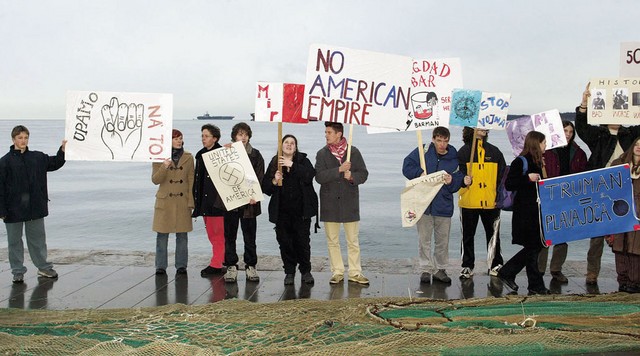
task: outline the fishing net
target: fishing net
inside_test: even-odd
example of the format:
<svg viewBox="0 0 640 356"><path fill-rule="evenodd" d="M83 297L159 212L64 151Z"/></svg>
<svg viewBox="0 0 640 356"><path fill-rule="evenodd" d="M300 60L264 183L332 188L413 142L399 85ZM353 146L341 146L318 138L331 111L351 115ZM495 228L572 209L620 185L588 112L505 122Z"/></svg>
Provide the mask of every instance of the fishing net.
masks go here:
<svg viewBox="0 0 640 356"><path fill-rule="evenodd" d="M617 293L609 295L525 297L521 296L445 301L428 299L410 300L403 298L350 299L328 301L308 300L293 300L274 303L256 303L240 300L226 300L212 304L191 306L177 304L151 308L100 310L67 310L61 311L4 309L0 311L0 354L76 354L89 355L120 354L141 355L174 354L182 355L257 354L346 355L433 354L455 355L556 354L622 352L640 352L640 299L633 295Z"/></svg>

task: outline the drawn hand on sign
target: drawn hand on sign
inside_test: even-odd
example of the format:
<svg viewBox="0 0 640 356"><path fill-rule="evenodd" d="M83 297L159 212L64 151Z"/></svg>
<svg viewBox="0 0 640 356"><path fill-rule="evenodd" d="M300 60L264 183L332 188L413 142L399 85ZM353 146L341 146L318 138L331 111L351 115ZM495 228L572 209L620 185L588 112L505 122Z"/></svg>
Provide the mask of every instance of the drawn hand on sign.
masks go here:
<svg viewBox="0 0 640 356"><path fill-rule="evenodd" d="M116 97L112 97L109 105L104 105L101 111L104 124L101 133L102 140L111 153L112 159L128 160L132 159L141 142L142 136L142 128L144 117L144 105L140 104L132 104L120 103Z"/></svg>

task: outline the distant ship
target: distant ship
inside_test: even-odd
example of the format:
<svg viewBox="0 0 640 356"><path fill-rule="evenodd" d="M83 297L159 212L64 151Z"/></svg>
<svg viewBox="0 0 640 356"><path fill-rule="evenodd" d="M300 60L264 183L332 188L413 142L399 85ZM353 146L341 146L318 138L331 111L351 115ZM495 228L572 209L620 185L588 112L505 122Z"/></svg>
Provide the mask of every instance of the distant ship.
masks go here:
<svg viewBox="0 0 640 356"><path fill-rule="evenodd" d="M200 120L231 120L235 117L233 116L211 116L208 112L201 116L197 116L197 119Z"/></svg>

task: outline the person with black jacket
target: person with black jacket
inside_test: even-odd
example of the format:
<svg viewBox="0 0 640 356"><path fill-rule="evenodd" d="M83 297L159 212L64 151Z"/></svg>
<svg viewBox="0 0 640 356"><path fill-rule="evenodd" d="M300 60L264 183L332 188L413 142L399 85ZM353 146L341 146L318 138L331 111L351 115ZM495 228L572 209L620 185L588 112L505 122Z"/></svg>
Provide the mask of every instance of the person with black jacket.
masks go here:
<svg viewBox="0 0 640 356"><path fill-rule="evenodd" d="M276 238L278 242L285 273L284 285L294 285L296 265L301 273L301 281L306 284L314 284L314 279L311 273L310 229L312 217L318 215L318 198L313 186L315 170L306 154L299 151L296 137L288 134L283 137L282 144L282 156L274 156L268 167L262 183L263 192L271 197L268 208L269 214L269 221L275 224ZM281 171L277 170L279 165L283 167Z"/></svg>
<svg viewBox="0 0 640 356"><path fill-rule="evenodd" d="M581 104L576 109L575 129L578 135L587 145L591 151L591 155L587 163L587 170L597 169L611 166L612 161L619 157L631 146L633 142L640 134L640 125L625 127L619 124L597 125L588 125L587 105L590 95L589 85L588 85L583 93ZM587 272L586 283L590 285L595 285L601 268L601 257L603 252L604 242L604 237L592 237L587 255Z"/></svg>

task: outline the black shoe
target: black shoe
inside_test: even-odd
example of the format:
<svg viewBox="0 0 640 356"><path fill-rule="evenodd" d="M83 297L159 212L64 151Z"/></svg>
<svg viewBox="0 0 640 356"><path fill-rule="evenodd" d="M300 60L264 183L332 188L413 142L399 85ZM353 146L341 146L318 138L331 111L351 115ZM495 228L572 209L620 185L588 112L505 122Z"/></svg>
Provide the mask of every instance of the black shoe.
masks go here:
<svg viewBox="0 0 640 356"><path fill-rule="evenodd" d="M286 274L284 280L284 285L292 285L294 284L295 274Z"/></svg>
<svg viewBox="0 0 640 356"><path fill-rule="evenodd" d="M545 287L541 287L543 288L535 289L529 289L528 295L530 296L535 295L547 295L551 294L550 290Z"/></svg>
<svg viewBox="0 0 640 356"><path fill-rule="evenodd" d="M309 272L302 274L301 280L306 284L314 284L315 282L314 278L310 272Z"/></svg>
<svg viewBox="0 0 640 356"><path fill-rule="evenodd" d="M164 275L166 274L166 270L161 268L157 268L155 272L156 275Z"/></svg>
<svg viewBox="0 0 640 356"><path fill-rule="evenodd" d="M427 272L423 272L420 277L420 283L426 284L430 284L431 282L431 274Z"/></svg>
<svg viewBox="0 0 640 356"><path fill-rule="evenodd" d="M203 277L207 277L213 275L221 275L225 273L226 273L227 269L225 268L216 268L209 266L208 265L205 269L201 270L201 276Z"/></svg>
<svg viewBox="0 0 640 356"><path fill-rule="evenodd" d="M187 269L185 267L181 267L176 270L177 275L178 274L187 274Z"/></svg>
<svg viewBox="0 0 640 356"><path fill-rule="evenodd" d="M619 288L619 292L634 293L638 293L640 292L640 288L639 288L636 286L627 284L625 285L620 285Z"/></svg>
<svg viewBox="0 0 640 356"><path fill-rule="evenodd" d="M515 283L515 279L506 277L499 272L497 277L503 282L503 285L507 286L509 289L515 292L517 292L519 288L519 286Z"/></svg>

